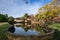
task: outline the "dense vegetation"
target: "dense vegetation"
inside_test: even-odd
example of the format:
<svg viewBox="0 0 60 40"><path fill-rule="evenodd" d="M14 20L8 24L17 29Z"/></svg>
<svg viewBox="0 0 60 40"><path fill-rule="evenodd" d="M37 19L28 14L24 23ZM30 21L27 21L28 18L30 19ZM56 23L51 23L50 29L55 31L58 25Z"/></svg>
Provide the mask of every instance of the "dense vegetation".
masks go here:
<svg viewBox="0 0 60 40"><path fill-rule="evenodd" d="M0 14L0 22L7 22L8 20L8 15L7 14L3 15L5 14Z"/></svg>
<svg viewBox="0 0 60 40"><path fill-rule="evenodd" d="M52 23L54 18L57 17L59 17L60 13L60 7L57 5L53 5L53 2L52 4L48 4L44 6L41 8L39 8L38 13L35 17L36 20L42 22L42 24L40 25L44 24L43 25L47 24ZM44 21L42 21L42 20L43 20ZM45 23L43 23L43 22L44 22Z"/></svg>
<svg viewBox="0 0 60 40"><path fill-rule="evenodd" d="M0 22L6 22L13 23L14 21L14 19L11 15L9 18L7 14L0 14Z"/></svg>

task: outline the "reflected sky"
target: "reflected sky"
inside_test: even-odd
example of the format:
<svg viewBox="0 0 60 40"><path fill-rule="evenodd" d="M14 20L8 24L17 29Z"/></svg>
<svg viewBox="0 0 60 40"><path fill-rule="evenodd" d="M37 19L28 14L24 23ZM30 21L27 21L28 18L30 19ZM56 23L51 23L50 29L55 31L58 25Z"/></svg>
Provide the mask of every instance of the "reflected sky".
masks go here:
<svg viewBox="0 0 60 40"><path fill-rule="evenodd" d="M17 35L21 35L28 36L35 35L39 35L41 33L37 31L33 29L34 30L29 29L27 32L21 27L15 27L15 31L14 34Z"/></svg>
<svg viewBox="0 0 60 40"><path fill-rule="evenodd" d="M4 13L2 14L6 13L10 16L16 17L20 17L24 15L26 13L31 14L29 15L34 14L34 16L37 12L39 10L37 9L51 2L53 0L0 0L0 13Z"/></svg>

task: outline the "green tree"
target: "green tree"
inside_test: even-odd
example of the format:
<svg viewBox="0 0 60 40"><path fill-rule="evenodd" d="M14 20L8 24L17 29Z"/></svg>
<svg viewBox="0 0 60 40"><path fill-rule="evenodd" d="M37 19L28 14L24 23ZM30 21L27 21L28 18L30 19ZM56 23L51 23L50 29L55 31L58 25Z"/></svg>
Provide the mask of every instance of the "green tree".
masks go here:
<svg viewBox="0 0 60 40"><path fill-rule="evenodd" d="M24 16L24 17L28 17L29 16L26 12Z"/></svg>
<svg viewBox="0 0 60 40"><path fill-rule="evenodd" d="M13 24L14 23L14 19L11 15L8 19L9 24Z"/></svg>
<svg viewBox="0 0 60 40"><path fill-rule="evenodd" d="M0 14L0 22L7 22L8 18L7 20L8 16L7 18L6 15Z"/></svg>

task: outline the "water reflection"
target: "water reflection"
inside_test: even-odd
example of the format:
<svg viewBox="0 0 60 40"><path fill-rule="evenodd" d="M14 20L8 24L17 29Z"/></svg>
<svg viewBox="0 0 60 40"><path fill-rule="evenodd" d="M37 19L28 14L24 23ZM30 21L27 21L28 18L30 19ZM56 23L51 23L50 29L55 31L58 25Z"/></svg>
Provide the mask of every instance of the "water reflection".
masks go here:
<svg viewBox="0 0 60 40"><path fill-rule="evenodd" d="M13 25L7 30L10 32L14 33L15 31L15 27Z"/></svg>
<svg viewBox="0 0 60 40"><path fill-rule="evenodd" d="M16 35L25 35L23 36L32 35L32 36L35 35L40 35L40 31L38 31L38 26L40 25L36 24L32 24L28 23L23 24L25 23L16 23L15 22L14 27L10 27L8 31L9 31ZM40 30L40 29L39 28L39 30Z"/></svg>
<svg viewBox="0 0 60 40"><path fill-rule="evenodd" d="M21 27L15 27L15 31L14 34L19 35L25 35L23 36L32 35L37 35L41 33L37 31L33 29L33 30L30 29L26 31Z"/></svg>

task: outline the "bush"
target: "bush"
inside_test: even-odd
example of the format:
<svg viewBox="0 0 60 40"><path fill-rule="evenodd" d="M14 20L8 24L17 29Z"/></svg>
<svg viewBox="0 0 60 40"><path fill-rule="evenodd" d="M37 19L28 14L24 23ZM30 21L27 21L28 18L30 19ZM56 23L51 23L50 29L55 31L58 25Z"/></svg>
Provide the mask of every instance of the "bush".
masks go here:
<svg viewBox="0 0 60 40"><path fill-rule="evenodd" d="M8 22L9 24L13 24L14 22L14 18L12 16L8 18Z"/></svg>
<svg viewBox="0 0 60 40"><path fill-rule="evenodd" d="M6 14L7 15L0 14L0 22L7 22L8 20L8 15Z"/></svg>

